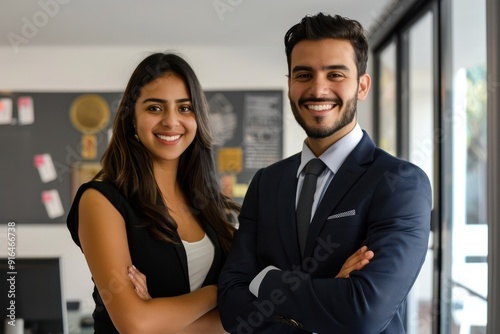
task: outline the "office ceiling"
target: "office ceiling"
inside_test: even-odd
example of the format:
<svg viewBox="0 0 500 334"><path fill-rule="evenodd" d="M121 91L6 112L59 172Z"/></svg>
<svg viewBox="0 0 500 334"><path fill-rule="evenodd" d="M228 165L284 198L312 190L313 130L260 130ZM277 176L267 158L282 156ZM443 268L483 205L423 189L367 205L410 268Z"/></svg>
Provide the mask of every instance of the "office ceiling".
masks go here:
<svg viewBox="0 0 500 334"><path fill-rule="evenodd" d="M368 31L389 6L390 0L203 0L146 0L142 1L124 0L43 0L31 1L5 0L0 3L0 46L11 46L15 44L26 46L149 46L154 45L172 47L187 45L210 46L246 46L257 45L262 46L282 44L283 36L287 29L307 14L314 14L320 11L347 16L361 22Z"/></svg>

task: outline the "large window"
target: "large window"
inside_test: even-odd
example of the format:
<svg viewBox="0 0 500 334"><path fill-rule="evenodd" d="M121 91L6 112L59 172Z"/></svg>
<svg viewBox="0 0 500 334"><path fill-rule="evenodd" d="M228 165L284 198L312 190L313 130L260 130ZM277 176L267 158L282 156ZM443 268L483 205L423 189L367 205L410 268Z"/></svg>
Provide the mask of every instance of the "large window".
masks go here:
<svg viewBox="0 0 500 334"><path fill-rule="evenodd" d="M427 173L432 185L434 177L434 93L433 76L435 72L433 57L433 14L430 10L423 15L403 34L408 53L407 63L408 73L407 83L408 99L405 105L408 111L408 133L406 133L408 145L408 159L420 167ZM433 280L433 247L434 235L431 231L430 241L426 259L421 271L408 300L408 324L407 328L409 334L432 334L432 302Z"/></svg>
<svg viewBox="0 0 500 334"><path fill-rule="evenodd" d="M407 332L415 334L478 334L485 333L488 325L488 230L488 223L488 203L493 203L488 197L488 161L487 101L491 86L487 65L487 51L486 0L411 0L398 3L371 38L374 54L376 97L374 106L378 145L420 166L429 176L433 189L433 229L426 261L415 285L408 298Z"/></svg>
<svg viewBox="0 0 500 334"><path fill-rule="evenodd" d="M434 78L435 74L434 49L434 13L432 9L427 9L403 28L400 34L375 54L377 73L376 83L377 101L378 145L393 154L413 162L424 170L433 184L434 177L435 117L435 97ZM407 299L407 306L408 312L406 326L408 334L432 334L433 318L434 255L433 251L434 233L431 232L429 247L425 261L418 278ZM398 46L395 41L400 41Z"/></svg>
<svg viewBox="0 0 500 334"><path fill-rule="evenodd" d="M450 140L442 140L443 148L449 158L444 162L444 175L449 176L449 183L447 187L447 204L445 214L449 219L446 226L448 238L444 239L444 266L450 270L443 273L443 299L450 301L443 310L442 333L486 333L487 317L487 277L488 228L486 216L487 212L487 124L486 120L487 112L486 28L486 5L484 0L454 0L449 2L450 19L445 30L451 43L448 57L449 63L446 69L448 99L443 102L447 111L444 115L443 129Z"/></svg>

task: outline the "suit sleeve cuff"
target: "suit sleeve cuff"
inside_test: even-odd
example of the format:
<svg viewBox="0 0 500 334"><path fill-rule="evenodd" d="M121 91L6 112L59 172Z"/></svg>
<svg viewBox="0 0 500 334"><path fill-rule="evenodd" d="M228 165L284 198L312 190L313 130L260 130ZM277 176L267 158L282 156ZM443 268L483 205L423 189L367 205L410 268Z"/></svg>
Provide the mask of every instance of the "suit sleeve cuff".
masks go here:
<svg viewBox="0 0 500 334"><path fill-rule="evenodd" d="M280 269L274 266L270 265L262 270L251 282L249 286L250 291L254 296L258 297L258 292L261 284L267 273L272 270L280 270Z"/></svg>

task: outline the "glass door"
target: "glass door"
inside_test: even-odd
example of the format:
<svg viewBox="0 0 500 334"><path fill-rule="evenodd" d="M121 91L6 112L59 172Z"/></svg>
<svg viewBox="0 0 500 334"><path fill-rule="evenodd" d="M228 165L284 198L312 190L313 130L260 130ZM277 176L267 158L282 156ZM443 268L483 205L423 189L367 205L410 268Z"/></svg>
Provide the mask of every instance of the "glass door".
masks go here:
<svg viewBox="0 0 500 334"><path fill-rule="evenodd" d="M446 201L445 210L446 223L445 227L446 236L443 240L443 254L442 327L442 333L474 334L479 333L486 333L487 317L488 267L487 181L487 79L486 56L486 0L448 0L450 18L448 26L444 29L449 46L449 54L444 54L442 58L448 61L445 72L447 96L444 108L443 126L445 133L442 144L446 156L443 177L447 182L445 192Z"/></svg>
<svg viewBox="0 0 500 334"><path fill-rule="evenodd" d="M434 148L436 144L434 138L435 128L434 119L436 114L435 65L434 41L435 27L433 7L423 12L417 19L407 25L406 29L401 32L400 38L395 38L378 51L375 56L376 63L377 101L376 99L377 142L380 147L417 165L426 172L434 189L435 169ZM431 231L426 260L416 281L407 299L407 311L406 328L408 334L431 334L433 329L433 313L435 309L433 302L434 280L434 235Z"/></svg>
<svg viewBox="0 0 500 334"><path fill-rule="evenodd" d="M403 33L403 44L407 51L403 66L407 69L407 77L404 83L407 99L403 104L407 112L407 123L408 160L414 163L424 170L430 179L433 189L434 171L434 130L435 100L434 77L435 73L433 47L434 43L433 32L433 14L430 10L423 15ZM408 309L407 332L411 334L432 334L433 290L433 248L434 236L431 230L427 256L418 278L408 298Z"/></svg>

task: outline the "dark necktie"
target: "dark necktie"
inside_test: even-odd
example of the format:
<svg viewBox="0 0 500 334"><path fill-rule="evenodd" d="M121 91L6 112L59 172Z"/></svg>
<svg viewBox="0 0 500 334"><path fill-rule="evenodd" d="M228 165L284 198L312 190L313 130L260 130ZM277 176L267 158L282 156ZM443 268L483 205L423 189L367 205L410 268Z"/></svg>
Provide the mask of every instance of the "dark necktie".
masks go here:
<svg viewBox="0 0 500 334"><path fill-rule="evenodd" d="M305 174L303 183L299 198L296 212L298 236L301 255L303 255L305 247L309 225L311 220L312 205L314 201L314 196L316 189L317 178L322 172L326 166L320 159L316 158L308 162L305 168Z"/></svg>

